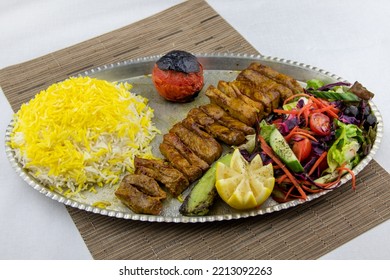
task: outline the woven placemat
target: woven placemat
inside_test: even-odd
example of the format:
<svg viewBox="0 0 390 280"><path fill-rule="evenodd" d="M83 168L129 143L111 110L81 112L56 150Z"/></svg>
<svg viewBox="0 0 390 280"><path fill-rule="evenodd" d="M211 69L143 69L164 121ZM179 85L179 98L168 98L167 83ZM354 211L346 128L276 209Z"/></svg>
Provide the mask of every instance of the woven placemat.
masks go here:
<svg viewBox="0 0 390 280"><path fill-rule="evenodd" d="M351 185L347 184L328 194L308 203L283 211L256 217L222 222L190 224L151 223L118 219L91 213L69 207L67 208L94 259L316 259L375 226L390 218L390 175L373 160L357 177L358 189L352 192ZM78 72L101 65L133 58L166 53L173 49L182 49L192 52L227 52L257 54L257 51L204 1L197 0L185 2L153 16L133 24L73 46L30 61L0 70L0 84L13 109L18 110L23 103L31 99L36 93L52 84Z"/></svg>

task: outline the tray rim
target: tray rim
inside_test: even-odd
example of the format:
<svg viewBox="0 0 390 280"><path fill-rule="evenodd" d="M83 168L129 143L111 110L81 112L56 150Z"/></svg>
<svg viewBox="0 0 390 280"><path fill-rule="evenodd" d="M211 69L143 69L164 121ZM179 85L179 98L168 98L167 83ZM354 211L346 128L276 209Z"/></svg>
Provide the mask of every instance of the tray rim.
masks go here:
<svg viewBox="0 0 390 280"><path fill-rule="evenodd" d="M21 166L15 158L12 150L8 145L15 120L13 118L7 127L5 135L5 151L8 159L14 169L27 184L44 195L58 202L71 207L101 215L123 219L153 222L182 223L199 223L238 219L262 215L291 208L318 198L333 190L313 194L308 196L307 200L295 200L260 209L255 209L238 213L218 215L200 216L181 216L175 217L171 216L153 215L126 213L116 210L110 210L97 207L68 198L51 190L35 181ZM283 64L304 69L304 70L316 72L338 81L349 82L337 75L320 68L299 62L287 59L270 56L233 53L195 53L194 55L200 58L211 58L222 59L230 58L251 60L264 61ZM370 152L353 170L355 176L364 169L373 158L380 146L383 135L383 119L376 105L370 100L369 104L378 121L376 139ZM158 60L162 55L150 56L126 60L99 66L79 73L78 75L86 76L116 68L129 65L146 62L152 62ZM346 174L337 185L336 189L352 179L351 174Z"/></svg>

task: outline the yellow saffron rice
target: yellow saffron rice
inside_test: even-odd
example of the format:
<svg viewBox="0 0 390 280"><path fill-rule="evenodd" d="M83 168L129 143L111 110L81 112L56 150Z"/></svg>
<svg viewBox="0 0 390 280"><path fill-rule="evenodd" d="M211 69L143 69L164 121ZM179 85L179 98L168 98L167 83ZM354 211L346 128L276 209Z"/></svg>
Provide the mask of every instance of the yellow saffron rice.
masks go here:
<svg viewBox="0 0 390 280"><path fill-rule="evenodd" d="M16 114L14 127L10 143L19 161L35 177L44 184L67 196L71 196L81 191L97 186L113 185L120 181L126 171L134 172L134 156L153 157L150 143L159 131L152 122L153 114L153 109L148 106L148 100L141 96L130 93L131 85L126 83L113 83L87 77L76 77L54 84L38 94L28 103L24 104Z"/></svg>

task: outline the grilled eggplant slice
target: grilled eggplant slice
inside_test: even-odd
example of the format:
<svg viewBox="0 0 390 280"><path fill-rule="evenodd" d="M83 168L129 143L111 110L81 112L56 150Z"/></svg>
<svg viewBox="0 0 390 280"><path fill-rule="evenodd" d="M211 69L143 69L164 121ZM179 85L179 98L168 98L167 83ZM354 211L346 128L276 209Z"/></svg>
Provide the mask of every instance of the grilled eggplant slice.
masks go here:
<svg viewBox="0 0 390 280"><path fill-rule="evenodd" d="M215 186L216 178L216 163L219 161L225 164L229 164L231 160L232 152L221 157L218 161L213 164L210 168L192 189L185 199L179 210L182 215L189 216L197 216L206 215L209 211L215 200L217 193Z"/></svg>

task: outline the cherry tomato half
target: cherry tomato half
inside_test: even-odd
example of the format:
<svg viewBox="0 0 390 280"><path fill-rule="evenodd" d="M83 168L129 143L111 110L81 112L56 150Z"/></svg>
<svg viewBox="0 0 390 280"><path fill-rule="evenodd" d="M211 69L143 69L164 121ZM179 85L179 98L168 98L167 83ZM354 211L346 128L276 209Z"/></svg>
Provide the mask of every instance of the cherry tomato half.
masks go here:
<svg viewBox="0 0 390 280"><path fill-rule="evenodd" d="M301 162L307 158L308 158L310 154L312 149L312 145L310 140L306 138L302 138L293 143L292 149L294 153L300 162Z"/></svg>
<svg viewBox="0 0 390 280"><path fill-rule="evenodd" d="M322 113L315 113L311 115L310 120L310 129L315 133L319 135L324 136L329 135L331 131L330 118L326 115Z"/></svg>

